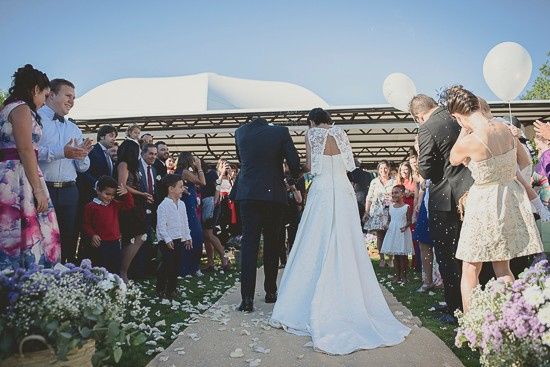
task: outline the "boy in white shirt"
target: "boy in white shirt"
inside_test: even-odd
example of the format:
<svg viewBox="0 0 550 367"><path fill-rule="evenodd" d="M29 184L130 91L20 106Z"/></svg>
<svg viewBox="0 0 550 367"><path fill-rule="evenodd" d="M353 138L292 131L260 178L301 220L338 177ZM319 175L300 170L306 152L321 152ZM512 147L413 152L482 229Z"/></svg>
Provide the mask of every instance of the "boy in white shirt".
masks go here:
<svg viewBox="0 0 550 367"><path fill-rule="evenodd" d="M175 296L177 285L177 278L181 265L184 248L188 250L192 249L192 244L185 203L180 199L184 189L183 181L180 175L169 174L161 180L160 188L165 199L159 204L157 211L157 237L159 241L158 245L162 255L161 261L157 275L157 280L156 293L158 297L166 297L170 299Z"/></svg>

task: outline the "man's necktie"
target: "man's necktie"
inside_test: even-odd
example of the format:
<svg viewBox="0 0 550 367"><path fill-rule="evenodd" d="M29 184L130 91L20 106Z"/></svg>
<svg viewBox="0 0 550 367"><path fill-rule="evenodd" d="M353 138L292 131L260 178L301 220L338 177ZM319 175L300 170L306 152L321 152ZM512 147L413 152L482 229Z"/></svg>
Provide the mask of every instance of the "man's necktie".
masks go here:
<svg viewBox="0 0 550 367"><path fill-rule="evenodd" d="M107 150L105 150L104 153L105 156L108 164L109 171L109 175L112 176L113 174L113 163L109 154Z"/></svg>
<svg viewBox="0 0 550 367"><path fill-rule="evenodd" d="M62 122L66 122L65 121L64 117L56 113L55 113L53 117L53 120L59 120L57 121L64 123Z"/></svg>
<svg viewBox="0 0 550 367"><path fill-rule="evenodd" d="M153 193L153 180L152 176L151 167L149 164L147 167L147 187L148 193L152 195Z"/></svg>

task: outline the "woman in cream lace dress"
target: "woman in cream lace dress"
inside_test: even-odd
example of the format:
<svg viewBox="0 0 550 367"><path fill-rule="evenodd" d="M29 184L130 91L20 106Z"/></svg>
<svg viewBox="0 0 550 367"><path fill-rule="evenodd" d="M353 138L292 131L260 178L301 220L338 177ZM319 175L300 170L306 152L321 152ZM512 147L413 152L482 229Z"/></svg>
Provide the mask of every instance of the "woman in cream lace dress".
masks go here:
<svg viewBox="0 0 550 367"><path fill-rule="evenodd" d="M470 296L473 290L478 284L478 277L483 262L492 262L494 271L498 279L509 282L514 279L509 266L509 259L542 252L542 243L535 223L527 193L520 182L522 178L517 175L517 163L521 154L525 154L524 149L517 149L517 140L506 126L487 119L480 111L477 96L459 86L447 90L447 106L450 112L458 121L462 128L460 135L451 151L450 160L452 165L466 164L471 171L474 183L470 189L465 204L465 214L456 255L457 259L463 260L461 287L464 311L468 310Z"/></svg>

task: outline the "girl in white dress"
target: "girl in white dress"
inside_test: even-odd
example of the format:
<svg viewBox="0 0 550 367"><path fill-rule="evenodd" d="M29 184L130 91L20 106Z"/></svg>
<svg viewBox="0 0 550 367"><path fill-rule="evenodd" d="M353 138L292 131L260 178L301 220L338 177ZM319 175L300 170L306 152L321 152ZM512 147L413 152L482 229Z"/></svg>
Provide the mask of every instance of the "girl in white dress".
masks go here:
<svg viewBox="0 0 550 367"><path fill-rule="evenodd" d="M346 172L355 169L352 151L347 135L341 128L331 125L331 119L327 112L319 108L311 111L308 118L312 125L306 136L306 145L308 162L313 178L294 244L281 280L278 298L273 311L271 320L272 326L281 326L290 333L311 336L314 348L330 354L347 354L359 349L369 349L400 344L411 331L396 319L388 306L382 293L365 246L355 194Z"/></svg>
<svg viewBox="0 0 550 367"><path fill-rule="evenodd" d="M410 229L412 213L408 205L404 203L405 187L402 185L395 185L392 190L392 197L393 203L389 209L390 221L388 229L382 245L382 253L387 254L394 255L395 280L402 282L406 281L408 262L408 256L414 253L411 230Z"/></svg>

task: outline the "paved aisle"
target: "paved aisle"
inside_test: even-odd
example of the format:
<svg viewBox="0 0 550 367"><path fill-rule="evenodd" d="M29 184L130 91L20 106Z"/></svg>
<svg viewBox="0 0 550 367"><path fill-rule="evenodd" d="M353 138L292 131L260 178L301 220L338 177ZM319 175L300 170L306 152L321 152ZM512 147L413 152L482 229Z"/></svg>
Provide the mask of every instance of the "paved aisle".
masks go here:
<svg viewBox="0 0 550 367"><path fill-rule="evenodd" d="M460 361L445 344L430 331L422 327L420 321L415 317L388 292L384 289L384 293L392 311L403 322L412 328L412 332L401 345L356 352L346 356L331 356L317 352L307 345L310 339L289 334L279 329L270 328L266 323L274 305L263 302L263 269L259 269L256 289L255 312L248 315L234 310L240 302L240 283L232 288L210 309L199 318L199 322L191 325L166 350L155 357L148 366L178 367L207 366L223 367L230 366L310 366L318 367L325 366L382 366L387 367L396 366L449 367L462 366ZM245 356L234 358L230 356L239 347Z"/></svg>

